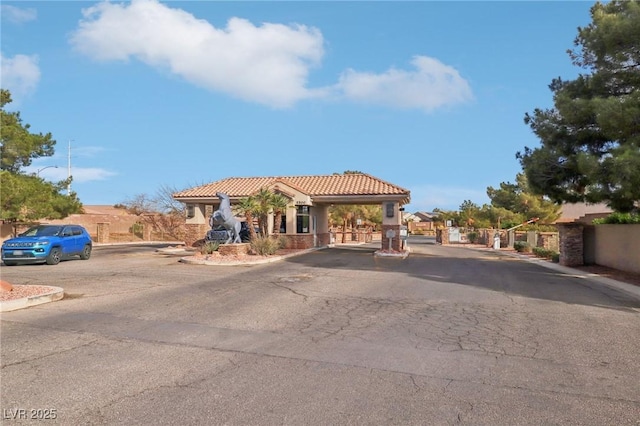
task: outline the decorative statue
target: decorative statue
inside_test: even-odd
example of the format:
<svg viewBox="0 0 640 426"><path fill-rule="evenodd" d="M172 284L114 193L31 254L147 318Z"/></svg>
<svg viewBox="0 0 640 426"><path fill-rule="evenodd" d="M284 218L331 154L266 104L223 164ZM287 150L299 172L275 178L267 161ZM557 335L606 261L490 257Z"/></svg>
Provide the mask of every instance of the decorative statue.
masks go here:
<svg viewBox="0 0 640 426"><path fill-rule="evenodd" d="M235 218L231 210L230 204L230 200L227 194L218 192L216 195L220 201L219 209L214 212L211 217L209 223L212 229L221 226L227 231L228 238L225 244L234 243L241 243L240 231L241 229L241 223L237 220Z"/></svg>

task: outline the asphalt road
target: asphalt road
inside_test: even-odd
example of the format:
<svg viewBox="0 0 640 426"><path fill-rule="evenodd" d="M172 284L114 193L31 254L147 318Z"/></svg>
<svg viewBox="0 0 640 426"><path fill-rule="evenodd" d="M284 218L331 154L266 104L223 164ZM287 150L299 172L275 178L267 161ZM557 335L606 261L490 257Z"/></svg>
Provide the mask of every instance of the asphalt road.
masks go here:
<svg viewBox="0 0 640 426"><path fill-rule="evenodd" d="M1 403L3 424L46 422L51 424L338 425L346 424L487 425L640 425L640 301L599 284L491 252L436 246L427 238L411 238L412 255L405 259L373 257L374 245L326 249L266 265L223 267L184 264L144 247L99 247L89 261L67 261L57 265L1 267L2 278L16 284L45 284L65 287L65 300L1 315Z"/></svg>

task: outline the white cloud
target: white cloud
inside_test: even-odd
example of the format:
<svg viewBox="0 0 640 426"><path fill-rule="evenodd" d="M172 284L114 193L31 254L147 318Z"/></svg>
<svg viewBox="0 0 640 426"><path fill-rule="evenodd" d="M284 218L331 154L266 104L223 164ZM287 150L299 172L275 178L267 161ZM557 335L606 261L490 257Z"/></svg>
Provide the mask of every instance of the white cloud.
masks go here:
<svg viewBox="0 0 640 426"><path fill-rule="evenodd" d="M106 180L109 178L117 175L117 173L101 168L92 168L72 167L71 172L73 179L72 184L77 183ZM68 175L68 170L66 166L60 166L56 167L52 166L41 166L34 165L24 168L24 172L35 174L42 178L50 181L57 182L67 179Z"/></svg>
<svg viewBox="0 0 640 426"><path fill-rule="evenodd" d="M360 72L350 69L346 71L341 75L337 88L347 99L359 102L381 105L387 105L399 108L421 109L429 113L438 108L466 102L473 99L472 91L467 81L461 77L458 71L452 67L444 64L436 59L425 56L415 56L410 63L415 67L415 71L408 71L392 68L382 74Z"/></svg>
<svg viewBox="0 0 640 426"><path fill-rule="evenodd" d="M117 175L117 173L105 169L97 168L77 168L72 168L72 175L73 179L72 186L74 182L75 183L82 183L86 182L93 181L105 180L113 176Z"/></svg>
<svg viewBox="0 0 640 426"><path fill-rule="evenodd" d="M321 95L321 91L306 88L307 78L311 67L319 63L324 53L322 35L317 29L299 25L286 25L267 23L257 26L244 19L233 18L228 21L226 28L218 28L180 9L173 9L154 0L134 0L130 3L114 4L103 2L83 11L84 17L71 37L71 43L77 50L94 59L104 61L124 61L134 58L154 67L166 69L190 82L211 90L223 92L235 97L276 107L289 107L299 100Z"/></svg>
<svg viewBox="0 0 640 426"><path fill-rule="evenodd" d="M113 4L105 1L83 11L83 19L69 41L78 51L98 61L119 61L138 60L152 67L168 71L196 85L248 101L255 102L278 108L289 107L301 100L312 98L326 98L330 95L347 100L393 107L419 109L429 112L435 109L469 101L473 96L469 85L456 69L428 56L415 56L411 62L415 69L408 71L393 68L381 74L359 72L352 69L343 72L337 84L322 88L307 88L309 71L320 63L324 55L323 36L318 29L297 24L289 25L266 23L256 26L247 20L235 17L230 19L224 28L219 28L180 9L172 8L155 0L134 0L129 3Z"/></svg>
<svg viewBox="0 0 640 426"><path fill-rule="evenodd" d="M18 54L11 58L6 57L0 53L1 70L0 74L2 82L2 88L6 89L10 91L15 105L19 104L22 98L34 92L41 75L38 65L38 57L34 55L30 56Z"/></svg>
<svg viewBox="0 0 640 426"><path fill-rule="evenodd" d="M3 19L5 19L13 23L19 24L31 21L37 19L37 13L36 9L32 8L20 8L15 6L9 5L0 5L0 13Z"/></svg>

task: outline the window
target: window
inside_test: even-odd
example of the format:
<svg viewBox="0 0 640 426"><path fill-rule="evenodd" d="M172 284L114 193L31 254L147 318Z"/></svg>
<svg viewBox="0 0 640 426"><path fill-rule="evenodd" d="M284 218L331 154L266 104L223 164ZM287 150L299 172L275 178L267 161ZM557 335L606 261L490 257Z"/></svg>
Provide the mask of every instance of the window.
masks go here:
<svg viewBox="0 0 640 426"><path fill-rule="evenodd" d="M301 233L310 233L310 223L309 210L309 206L297 206L296 225L296 232L300 234Z"/></svg>

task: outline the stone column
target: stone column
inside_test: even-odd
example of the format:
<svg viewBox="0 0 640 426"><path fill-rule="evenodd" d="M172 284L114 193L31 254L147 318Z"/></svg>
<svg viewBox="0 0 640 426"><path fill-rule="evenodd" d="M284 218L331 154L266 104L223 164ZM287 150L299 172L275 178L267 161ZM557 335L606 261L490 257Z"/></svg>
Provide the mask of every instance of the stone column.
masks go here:
<svg viewBox="0 0 640 426"><path fill-rule="evenodd" d="M100 222L102 223L97 223L97 241L95 242L102 243L107 243L109 242L110 230L110 223L106 222Z"/></svg>
<svg viewBox="0 0 640 426"><path fill-rule="evenodd" d="M204 239L206 235L208 226L203 224L185 224L185 234L184 239L185 245L189 246L193 246L193 244L200 240Z"/></svg>
<svg viewBox="0 0 640 426"><path fill-rule="evenodd" d="M400 235L401 220L400 207L398 202L389 201L382 203L382 214L383 218L381 227L382 235L381 250L389 250L389 243L391 239L391 249L394 251L403 251L402 247L402 243ZM386 235L393 235L393 238L389 239Z"/></svg>
<svg viewBox="0 0 640 426"><path fill-rule="evenodd" d="M560 250L559 264L566 266L580 266L584 264L584 251L583 232L584 226L580 224L571 223L569 224L558 224L559 236L559 252Z"/></svg>
<svg viewBox="0 0 640 426"><path fill-rule="evenodd" d="M153 226L151 224L147 223L146 223L144 224L143 225L143 240L146 241L151 241L152 233Z"/></svg>

